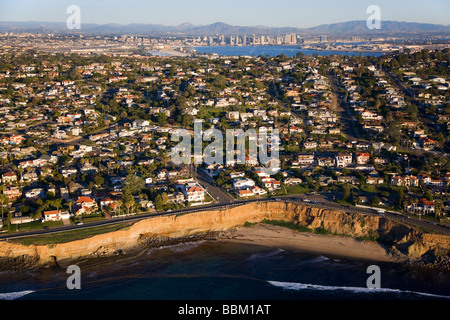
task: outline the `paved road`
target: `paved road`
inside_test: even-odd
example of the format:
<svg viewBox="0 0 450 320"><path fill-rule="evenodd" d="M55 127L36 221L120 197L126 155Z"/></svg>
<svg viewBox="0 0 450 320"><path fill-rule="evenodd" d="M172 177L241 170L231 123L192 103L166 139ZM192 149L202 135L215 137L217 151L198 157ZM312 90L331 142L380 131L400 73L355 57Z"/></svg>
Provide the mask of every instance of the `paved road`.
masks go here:
<svg viewBox="0 0 450 320"><path fill-rule="evenodd" d="M411 102L417 106L419 113L420 120L427 128L429 132L433 132L437 134L439 133L439 130L437 129L436 122L429 119L426 113L426 108L422 104L420 100L416 98L412 90L405 85L395 74L386 68L382 68L382 71L393 80L399 90L402 91L409 100ZM436 151L427 151L427 152L436 154L442 156L449 156L445 151L441 149L443 153ZM446 146L444 143L444 149Z"/></svg>
<svg viewBox="0 0 450 320"><path fill-rule="evenodd" d="M198 168L196 178L199 183L211 194L218 200L218 204L228 204L233 203L233 199L225 193L218 187L216 186L212 180L202 169Z"/></svg>
<svg viewBox="0 0 450 320"><path fill-rule="evenodd" d="M226 209L251 203L273 201L280 202L300 203L306 206L335 210L339 210L356 213L377 216L379 213L371 209L359 207L346 207L328 200L326 196L321 194L311 195L300 194L296 195L280 196L266 199L236 200L231 203L225 204L219 203L191 208L186 208L168 212L141 214L133 216L120 217L111 219L94 222L88 224L65 227L57 227L46 230L40 230L9 234L0 235L0 241L10 239L40 235L80 229L89 228L127 222L134 222L156 216L167 215L167 216L181 214L186 214L194 212ZM383 215L387 218L409 225L425 227L445 234L450 235L450 228L442 225L438 225L427 221L413 219L398 213L392 212L385 212Z"/></svg>
<svg viewBox="0 0 450 320"><path fill-rule="evenodd" d="M349 104L345 98L341 99L340 97L338 81L334 75L333 77L330 73L329 78L330 84L334 95L335 95L337 100L338 108L339 119L342 120L341 123L344 127L344 131L347 136L348 140L362 139L358 129L358 125L357 121L352 114L349 107Z"/></svg>

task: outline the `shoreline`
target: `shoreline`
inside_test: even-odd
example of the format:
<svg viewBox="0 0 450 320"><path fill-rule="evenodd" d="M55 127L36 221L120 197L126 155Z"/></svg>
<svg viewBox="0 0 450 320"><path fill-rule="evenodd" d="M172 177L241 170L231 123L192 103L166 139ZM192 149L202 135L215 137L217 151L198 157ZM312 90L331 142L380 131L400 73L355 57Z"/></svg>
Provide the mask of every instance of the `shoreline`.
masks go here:
<svg viewBox="0 0 450 320"><path fill-rule="evenodd" d="M450 271L450 261L449 252L450 236L423 233L408 226L377 216L371 216L342 211L306 207L299 204L276 202L264 202L244 205L225 209L210 211L200 211L182 215L157 216L136 222L128 227L67 242L47 244L24 244L4 241L0 245L0 270L13 270L44 267L71 261L120 255L130 253L136 248L153 248L199 240L230 241L253 244L270 247L288 248L322 254L337 255L357 259L367 259L375 261L399 262L414 266L446 270ZM287 224L278 225L263 223L267 220L283 221Z"/></svg>
<svg viewBox="0 0 450 320"><path fill-rule="evenodd" d="M311 253L358 260L359 259L383 262L407 263L411 260L405 257L394 256L388 252L388 248L385 248L377 242L365 241L360 241L352 237L332 235L322 235L296 231L284 227L276 226L261 223L248 227L242 226L229 231L225 237L219 237L217 241L236 243L251 244L263 246Z"/></svg>

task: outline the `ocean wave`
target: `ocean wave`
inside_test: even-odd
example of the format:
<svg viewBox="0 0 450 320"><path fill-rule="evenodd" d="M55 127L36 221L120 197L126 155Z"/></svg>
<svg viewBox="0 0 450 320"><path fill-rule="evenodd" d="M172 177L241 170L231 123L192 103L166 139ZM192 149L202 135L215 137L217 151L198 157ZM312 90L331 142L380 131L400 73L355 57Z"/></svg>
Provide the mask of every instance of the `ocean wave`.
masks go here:
<svg viewBox="0 0 450 320"><path fill-rule="evenodd" d="M198 240L200 241L183 242L183 243L172 244L149 249L148 250L146 254L151 256L153 252L161 250L167 249L175 253L180 253L186 251L188 251L194 249L204 243L206 242L202 240Z"/></svg>
<svg viewBox="0 0 450 320"><path fill-rule="evenodd" d="M297 266L301 266L316 265L328 263L332 260L331 259L321 255L310 259L309 259L301 261L296 264Z"/></svg>
<svg viewBox="0 0 450 320"><path fill-rule="evenodd" d="M324 256L319 256L317 257L316 257L312 259L307 261L307 262L312 263L319 263L323 262L331 260L330 259Z"/></svg>
<svg viewBox="0 0 450 320"><path fill-rule="evenodd" d="M278 248L278 249L268 252L264 252L256 253L252 254L248 259L249 260L253 260L257 259L266 258L277 255L278 254L285 251L284 249Z"/></svg>
<svg viewBox="0 0 450 320"><path fill-rule="evenodd" d="M188 251L196 248L205 242L206 241L195 241L193 242L188 242L177 244L178 245L169 246L169 248L171 251L176 253L181 252Z"/></svg>
<svg viewBox="0 0 450 320"><path fill-rule="evenodd" d="M34 292L35 291L28 290L26 291L12 292L4 293L0 293L0 300L13 300L18 299L24 296Z"/></svg>
<svg viewBox="0 0 450 320"><path fill-rule="evenodd" d="M369 294L378 293L389 293L406 294L410 294L429 297L432 298L439 298L450 299L450 296L419 292L406 290L387 288L372 289L364 287L358 287L336 286L330 286L314 284L308 284L302 283L290 282L268 281L268 283L274 286L284 288L282 289L299 291L304 290L327 291L345 291L355 293Z"/></svg>

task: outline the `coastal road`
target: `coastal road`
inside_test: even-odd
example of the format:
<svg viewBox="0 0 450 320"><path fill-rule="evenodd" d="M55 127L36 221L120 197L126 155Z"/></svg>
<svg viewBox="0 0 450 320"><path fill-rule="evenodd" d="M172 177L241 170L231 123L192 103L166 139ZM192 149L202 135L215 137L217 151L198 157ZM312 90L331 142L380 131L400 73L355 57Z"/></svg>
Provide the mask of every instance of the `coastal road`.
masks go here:
<svg viewBox="0 0 450 320"><path fill-rule="evenodd" d="M216 198L218 204L228 204L233 203L233 199L219 188L215 185L210 176L201 169L202 168L197 167L196 174L196 179L212 196Z"/></svg>
<svg viewBox="0 0 450 320"><path fill-rule="evenodd" d="M344 206L327 200L325 195L319 194L310 195L300 194L298 195L290 195L264 199L240 200L236 200L231 203L223 204L219 203L202 206L180 209L169 212L151 213L145 213L137 215L113 218L108 220L104 220L82 225L54 227L48 230L39 230L10 234L6 234L0 235L0 241L17 238L21 238L74 230L82 229L129 222L136 222L141 220L164 215L168 216L182 214L187 214L195 212L228 209L250 203L266 202L270 201L279 202L283 202L299 204L310 207L315 207L324 209L337 210L361 214L372 215L376 216L381 215L374 209L359 207ZM414 227L422 227L445 234L450 235L450 228L446 226L423 220L418 220L396 212L387 211L381 216Z"/></svg>

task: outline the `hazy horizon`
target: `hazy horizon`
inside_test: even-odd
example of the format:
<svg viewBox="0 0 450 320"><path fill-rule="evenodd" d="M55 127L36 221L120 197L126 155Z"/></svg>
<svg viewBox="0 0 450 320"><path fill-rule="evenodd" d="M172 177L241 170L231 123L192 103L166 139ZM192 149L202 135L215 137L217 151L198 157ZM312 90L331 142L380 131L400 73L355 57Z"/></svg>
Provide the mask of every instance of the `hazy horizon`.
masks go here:
<svg viewBox="0 0 450 320"><path fill-rule="evenodd" d="M371 15L365 12L368 6L374 4L378 5L381 10L381 19L385 21L409 22L437 24L446 26L450 25L450 19L448 15L450 11L450 1L440 0L420 1L416 0L410 1L401 0L397 1L380 0L376 2L364 0L360 1L348 0L338 2L331 0L315 1L281 0L276 2L268 0L249 0L245 1L231 0L225 3L202 0L195 0L188 2L180 0L174 0L169 3L157 1L130 0L125 3L117 0L106 1L70 0L43 0L39 1L27 0L2 0L0 4L0 22L65 22L68 16L66 12L67 7L71 5L78 5L81 10L81 22L87 24L118 24L122 25L135 24L159 24L169 26L176 26L186 23L190 23L196 26L203 26L218 22L222 22L231 25L277 27L310 28L325 24L331 24L352 21L365 20Z"/></svg>
<svg viewBox="0 0 450 320"><path fill-rule="evenodd" d="M84 23L91 25L120 25L124 26L135 25L160 25L170 27L175 27L184 25L189 24L195 27L199 27L206 26L218 23L223 23L231 26L248 27L257 27L280 28L292 28L305 29L317 27L323 25L344 23L356 21L365 21L363 20L353 20L351 21L342 21L330 23L324 23L317 25L305 27L285 26L254 25L237 25L228 23L224 21L217 21L207 24L195 24L188 21L176 24L149 23L134 22L128 23L120 23L116 22L106 23ZM48 21L26 20L0 20L0 23L6 23L10 22L17 23L59 23L64 24L67 22L57 21ZM450 27L450 24L443 24L428 22L407 21L393 20L385 20L385 22L390 22L388 21L403 23L415 23L436 25L440 25L446 27Z"/></svg>

